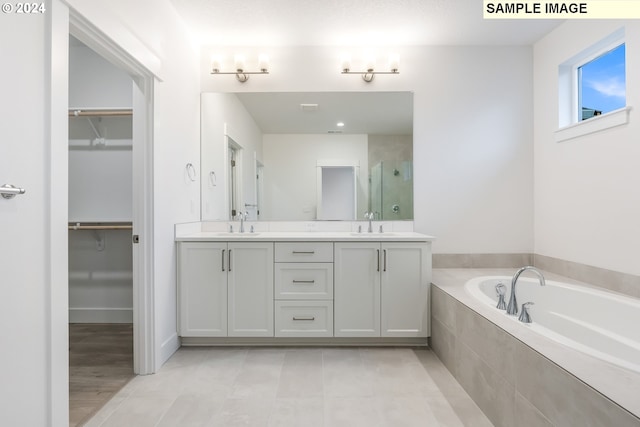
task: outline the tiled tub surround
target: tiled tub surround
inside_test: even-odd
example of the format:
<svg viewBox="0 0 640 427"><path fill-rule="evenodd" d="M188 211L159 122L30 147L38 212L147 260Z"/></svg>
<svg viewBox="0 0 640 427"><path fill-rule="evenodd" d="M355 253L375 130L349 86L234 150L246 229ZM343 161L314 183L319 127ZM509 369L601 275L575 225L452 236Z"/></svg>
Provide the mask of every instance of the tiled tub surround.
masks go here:
<svg viewBox="0 0 640 427"><path fill-rule="evenodd" d="M431 300L432 324L430 346L458 381L496 426L640 426L640 374L605 362L559 344L532 331L472 297L464 288L465 282L476 277L493 275L512 276L516 269L434 269ZM547 279L590 286L550 272L544 272Z"/></svg>
<svg viewBox="0 0 640 427"><path fill-rule="evenodd" d="M433 253L433 268L517 268L527 265L532 265L543 270L551 272L609 290L625 294L640 299L640 276L624 273L537 254L526 253L492 254L469 253L465 254L444 254Z"/></svg>

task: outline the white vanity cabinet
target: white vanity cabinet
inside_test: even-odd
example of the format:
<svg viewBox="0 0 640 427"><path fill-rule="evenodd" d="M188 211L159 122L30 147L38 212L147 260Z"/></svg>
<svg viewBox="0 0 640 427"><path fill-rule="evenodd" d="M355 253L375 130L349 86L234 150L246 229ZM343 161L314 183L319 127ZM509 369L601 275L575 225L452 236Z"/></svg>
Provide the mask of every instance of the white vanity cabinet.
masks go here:
<svg viewBox="0 0 640 427"><path fill-rule="evenodd" d="M180 242L178 252L179 335L183 337L270 337L274 336L273 279L273 242Z"/></svg>
<svg viewBox="0 0 640 427"><path fill-rule="evenodd" d="M333 297L334 287L333 278L334 274L333 265L333 242L275 242L275 337L333 337Z"/></svg>
<svg viewBox="0 0 640 427"><path fill-rule="evenodd" d="M422 242L335 242L334 332L336 337L427 337L429 329L428 293L431 280L431 267L430 244Z"/></svg>
<svg viewBox="0 0 640 427"><path fill-rule="evenodd" d="M178 305L179 309L178 318L179 335L185 337L214 337L227 336L227 284L226 257L227 243L213 242L179 242L178 247Z"/></svg>
<svg viewBox="0 0 640 427"><path fill-rule="evenodd" d="M177 235L178 261L178 331L184 345L306 344L313 343L348 345L363 343L370 344L424 345L430 332L429 317L429 289L431 281L431 236L410 232L398 232L377 234L342 232L262 232L231 235L227 232L195 232Z"/></svg>
<svg viewBox="0 0 640 427"><path fill-rule="evenodd" d="M274 281L274 255L272 242L228 242L228 337L274 337Z"/></svg>

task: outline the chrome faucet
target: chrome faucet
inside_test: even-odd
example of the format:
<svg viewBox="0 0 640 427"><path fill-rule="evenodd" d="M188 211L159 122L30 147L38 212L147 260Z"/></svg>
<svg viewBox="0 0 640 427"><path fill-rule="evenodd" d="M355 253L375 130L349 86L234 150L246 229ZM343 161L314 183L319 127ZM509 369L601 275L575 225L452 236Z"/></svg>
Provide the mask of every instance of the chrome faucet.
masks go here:
<svg viewBox="0 0 640 427"><path fill-rule="evenodd" d="M532 323L532 320L529 311L529 307L535 304L532 302L529 302L522 304L522 311L518 319L520 322L527 323Z"/></svg>
<svg viewBox="0 0 640 427"><path fill-rule="evenodd" d="M501 310L506 310L505 296L506 292L506 286L501 282L500 282L495 286L497 297L498 295L498 302L496 306L496 308L500 309Z"/></svg>
<svg viewBox="0 0 640 427"><path fill-rule="evenodd" d="M368 228L367 232L370 233L374 232L373 231L372 225L372 221L374 218L374 213L372 212L365 212L364 217L364 218L368 220Z"/></svg>
<svg viewBox="0 0 640 427"><path fill-rule="evenodd" d="M238 215L238 217L240 221L240 228L239 232L242 233L244 233L244 222L247 218L248 216L248 212L240 212Z"/></svg>
<svg viewBox="0 0 640 427"><path fill-rule="evenodd" d="M511 290L510 299L506 310L507 314L513 315L517 315L518 311L516 295L516 283L520 275L524 272L528 270L532 271L538 276L540 285L545 287L545 280L542 272L538 269L532 266L526 266L519 269L514 275L512 279L511 286Z"/></svg>

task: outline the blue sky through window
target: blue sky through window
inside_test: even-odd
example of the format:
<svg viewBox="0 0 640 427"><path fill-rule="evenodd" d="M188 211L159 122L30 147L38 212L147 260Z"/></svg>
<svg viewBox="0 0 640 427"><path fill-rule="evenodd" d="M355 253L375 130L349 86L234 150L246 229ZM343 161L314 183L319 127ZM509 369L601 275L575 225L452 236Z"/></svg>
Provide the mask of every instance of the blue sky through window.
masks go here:
<svg viewBox="0 0 640 427"><path fill-rule="evenodd" d="M625 50L625 45L623 44L580 67L581 110L585 111L585 109L596 110L602 114L621 108L626 106ZM583 114L582 119L592 117L592 114Z"/></svg>

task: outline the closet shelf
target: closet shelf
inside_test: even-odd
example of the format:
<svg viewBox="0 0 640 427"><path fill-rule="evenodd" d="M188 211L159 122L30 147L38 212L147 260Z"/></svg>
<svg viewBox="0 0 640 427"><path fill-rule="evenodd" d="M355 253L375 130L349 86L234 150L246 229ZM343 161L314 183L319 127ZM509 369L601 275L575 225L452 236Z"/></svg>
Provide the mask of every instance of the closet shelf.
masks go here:
<svg viewBox="0 0 640 427"><path fill-rule="evenodd" d="M134 110L130 109L69 109L68 117L104 117L127 116L132 116Z"/></svg>
<svg viewBox="0 0 640 427"><path fill-rule="evenodd" d="M68 227L69 230L133 230L132 223L133 222L69 222Z"/></svg>

